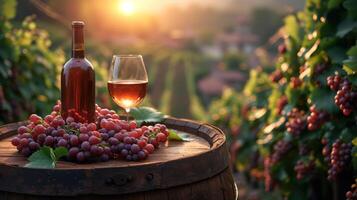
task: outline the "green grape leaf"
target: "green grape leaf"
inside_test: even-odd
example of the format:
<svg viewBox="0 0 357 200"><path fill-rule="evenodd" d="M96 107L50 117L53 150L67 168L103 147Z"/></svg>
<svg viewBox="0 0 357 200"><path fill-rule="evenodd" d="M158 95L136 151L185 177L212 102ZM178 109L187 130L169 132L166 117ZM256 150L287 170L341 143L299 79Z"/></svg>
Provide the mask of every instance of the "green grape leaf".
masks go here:
<svg viewBox="0 0 357 200"><path fill-rule="evenodd" d="M42 147L37 151L31 155L28 159L30 161L29 163L25 165L25 167L32 168L55 168L57 161L68 154L68 150L67 149L63 147L59 147L54 150L52 148L45 146L46 147Z"/></svg>
<svg viewBox="0 0 357 200"><path fill-rule="evenodd" d="M347 55L349 55L349 58L343 61L345 71L349 74L350 74L357 71L357 45L352 47L347 51ZM351 72L352 71L354 72Z"/></svg>
<svg viewBox="0 0 357 200"><path fill-rule="evenodd" d="M16 13L16 9L17 1L15 0L6 0L0 3L0 16L4 17L5 18L10 19L14 17L15 17Z"/></svg>
<svg viewBox="0 0 357 200"><path fill-rule="evenodd" d="M168 140L169 138L169 140L182 141L192 141L193 139L194 138L190 138L189 134L184 133L180 133L174 130L170 129L169 132Z"/></svg>
<svg viewBox="0 0 357 200"><path fill-rule="evenodd" d="M344 9L345 7L347 11L348 9L348 14L355 19L357 19L357 5L355 1L356 0L347 0L343 3Z"/></svg>
<svg viewBox="0 0 357 200"><path fill-rule="evenodd" d="M141 107L137 108L132 108L130 111L130 115L135 119L138 124L139 125L144 122L161 122L164 118L164 114L158 111L153 108L149 107Z"/></svg>
<svg viewBox="0 0 357 200"><path fill-rule="evenodd" d="M329 56L330 57L333 64L339 64L343 62L347 57L345 53L345 50L341 47L337 46L333 46L333 47L327 49L327 52Z"/></svg>
<svg viewBox="0 0 357 200"><path fill-rule="evenodd" d="M25 167L32 168L54 168L56 163L55 156L52 148L48 147L43 147L31 155L28 159L30 161L29 163L25 165Z"/></svg>
<svg viewBox="0 0 357 200"><path fill-rule="evenodd" d="M311 92L311 101L315 104L318 109L324 110L332 114L333 113L337 113L338 111L338 109L334 102L334 98L335 94L331 90L324 88L314 88Z"/></svg>
<svg viewBox="0 0 357 200"><path fill-rule="evenodd" d="M357 21L352 21L354 20L348 18L346 19L339 24L337 28L337 33L335 34L339 37L343 37L351 31L356 28L357 28Z"/></svg>
<svg viewBox="0 0 357 200"><path fill-rule="evenodd" d="M328 1L328 5L327 5L329 10L333 9L339 6L340 4L343 0L330 0Z"/></svg>
<svg viewBox="0 0 357 200"><path fill-rule="evenodd" d="M57 162L60 158L61 158L68 155L68 149L64 147L59 147L55 149L54 152L55 158Z"/></svg>

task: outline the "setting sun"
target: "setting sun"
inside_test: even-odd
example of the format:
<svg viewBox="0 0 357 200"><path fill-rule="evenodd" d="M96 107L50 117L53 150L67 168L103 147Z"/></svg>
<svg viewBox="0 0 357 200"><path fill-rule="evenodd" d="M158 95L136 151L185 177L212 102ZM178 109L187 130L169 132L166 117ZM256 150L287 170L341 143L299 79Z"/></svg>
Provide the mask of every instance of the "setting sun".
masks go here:
<svg viewBox="0 0 357 200"><path fill-rule="evenodd" d="M131 15L134 11L134 5L132 1L128 1L128 0L126 1L120 1L119 4L119 9L123 14L127 15Z"/></svg>

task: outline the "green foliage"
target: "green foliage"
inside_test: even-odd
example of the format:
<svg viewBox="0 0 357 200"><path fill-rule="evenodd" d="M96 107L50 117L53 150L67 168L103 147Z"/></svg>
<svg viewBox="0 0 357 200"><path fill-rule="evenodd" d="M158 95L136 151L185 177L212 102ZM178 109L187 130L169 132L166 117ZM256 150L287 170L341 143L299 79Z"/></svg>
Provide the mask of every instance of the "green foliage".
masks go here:
<svg viewBox="0 0 357 200"><path fill-rule="evenodd" d="M32 17L27 17L18 28L15 28L10 20L15 14L15 9L16 1L7 0L0 3L0 47L1 45L0 57L0 124L12 121L23 119L30 113L34 112L41 114L47 112L59 97L59 87L57 78L64 59L63 52L59 50L50 50L51 41L48 38L47 32L37 28L36 24Z"/></svg>
<svg viewBox="0 0 357 200"><path fill-rule="evenodd" d="M270 75L260 69L251 71L243 92L226 91L220 99L212 103L209 110L210 122L222 128L227 134L228 141L231 145L231 155L235 160L235 169L244 174L253 186L263 186L260 182L264 182L266 190L273 190L274 194L284 199L311 199L314 194L320 199L331 199L335 191L331 189L335 183L342 192L338 199L343 199L348 188L343 188L341 182L332 183L326 179L329 165L324 159L322 152L324 145L320 142L325 139L330 147L337 138L354 145L351 155L352 159L345 168L349 178L341 181L352 182L357 175L356 130L357 106L350 115L345 116L335 103L336 91L331 90L327 84L326 77L337 74L349 80L352 86L352 90L357 91L357 53L356 42L357 34L356 27L357 21L356 2L352 0L331 0L325 1L307 0L305 10L295 15L288 16L282 29L284 33L284 45L287 51L282 51L277 59L276 70L281 72L282 76L279 80L274 82L270 80L275 74ZM328 120L315 130L309 130L305 125L299 135L293 135L287 130L286 123L290 120L288 113L294 108L302 111L305 118L311 115L310 107L314 105L320 111L326 112L329 116ZM297 174L294 168L298 161L315 163L313 170L301 178L297 178ZM291 148L275 162L271 162L274 152L278 151L276 144L281 141L290 143ZM294 86L293 81L297 79L301 82L298 86ZM305 154L300 153L303 148L308 149ZM269 198L262 195L262 199Z"/></svg>
<svg viewBox="0 0 357 200"><path fill-rule="evenodd" d="M32 168L55 168L57 161L61 158L65 156L67 156L68 152L67 148L61 147L59 147L55 149L45 146L46 147L42 147L28 158L29 162L25 166L25 167Z"/></svg>
<svg viewBox="0 0 357 200"><path fill-rule="evenodd" d="M149 107L140 107L138 108L132 108L130 111L130 115L135 119L138 124L140 124L144 122L160 122L163 120L164 116L161 112L159 112L153 108Z"/></svg>

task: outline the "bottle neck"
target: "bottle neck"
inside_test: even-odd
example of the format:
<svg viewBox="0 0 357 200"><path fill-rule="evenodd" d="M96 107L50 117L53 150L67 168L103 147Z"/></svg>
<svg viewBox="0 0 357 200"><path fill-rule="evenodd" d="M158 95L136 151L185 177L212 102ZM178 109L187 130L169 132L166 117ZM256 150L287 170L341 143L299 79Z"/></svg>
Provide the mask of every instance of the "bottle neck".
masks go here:
<svg viewBox="0 0 357 200"><path fill-rule="evenodd" d="M83 26L75 26L73 27L72 36L72 58L83 58L85 57L84 44L84 37Z"/></svg>

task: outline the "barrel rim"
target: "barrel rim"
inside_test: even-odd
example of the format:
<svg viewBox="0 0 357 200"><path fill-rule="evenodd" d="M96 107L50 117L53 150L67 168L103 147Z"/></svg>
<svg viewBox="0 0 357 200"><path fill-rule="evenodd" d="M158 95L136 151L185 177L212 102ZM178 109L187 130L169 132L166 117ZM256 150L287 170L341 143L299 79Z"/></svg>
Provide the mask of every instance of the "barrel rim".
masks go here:
<svg viewBox="0 0 357 200"><path fill-rule="evenodd" d="M88 168L81 169L79 168L62 168L46 169L28 168L0 163L0 190L5 191L29 194L40 195L72 196L83 194L122 194L168 188L200 181L218 174L228 167L228 159L225 134L218 128L212 125L205 123L201 123L187 119L181 119L169 117L161 121L170 128L187 132L203 138L210 144L210 150L206 152L202 152L198 154L163 162L153 163L142 163L142 165L110 167ZM57 191L59 187L63 187L67 181L62 178L70 174L74 175L73 179L78 178L84 178L90 182L78 184L77 182L78 190ZM21 175L26 176L22 181L30 183L35 177L42 176L42 184L37 188L18 187L17 182L11 179L16 178L16 174ZM0 140L16 134L15 128L24 124L24 122L19 122L0 127ZM118 180L123 178L130 182L119 186L116 185L112 186L105 184L114 177L107 174L110 170L125 171L117 174L119 176ZM126 176L125 173L138 173L134 175L134 181L142 183L143 187L133 187L129 190L124 187L132 184L133 177ZM184 171L190 174L186 177L176 175L183 172L182 167L184 170L186 163L191 163L190 172ZM151 181L145 180L149 173L155 177L159 176L159 180ZM1 133L5 126L14 128L11 135L9 132ZM208 169L204 170L199 167L195 166L194 163L198 163ZM9 173L2 173L3 169L9 171ZM47 176L54 180L45 180ZM102 174L99 178L94 174ZM216 165L210 165L214 160Z"/></svg>

